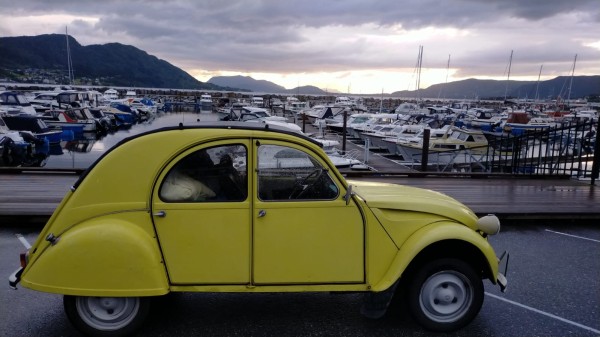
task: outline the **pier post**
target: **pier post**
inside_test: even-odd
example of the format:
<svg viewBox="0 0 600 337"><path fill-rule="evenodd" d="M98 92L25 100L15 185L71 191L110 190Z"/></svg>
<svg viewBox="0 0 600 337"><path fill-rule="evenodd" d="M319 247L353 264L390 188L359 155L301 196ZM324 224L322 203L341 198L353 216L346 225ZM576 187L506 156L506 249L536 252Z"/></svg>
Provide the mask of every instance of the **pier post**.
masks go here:
<svg viewBox="0 0 600 337"><path fill-rule="evenodd" d="M342 144L342 155L345 155L346 151L346 136L347 118L347 112L345 109L343 112L343 120L342 139L343 139Z"/></svg>
<svg viewBox="0 0 600 337"><path fill-rule="evenodd" d="M592 168L591 180L591 184L595 186L595 180L599 177L600 169L600 147L598 141L598 134L600 131L600 119L598 119L598 123L596 129L596 140L594 146L594 152Z"/></svg>
<svg viewBox="0 0 600 337"><path fill-rule="evenodd" d="M421 167L421 171L426 173L427 169L428 163L428 158L430 135L430 129L425 128L424 131L422 146Z"/></svg>

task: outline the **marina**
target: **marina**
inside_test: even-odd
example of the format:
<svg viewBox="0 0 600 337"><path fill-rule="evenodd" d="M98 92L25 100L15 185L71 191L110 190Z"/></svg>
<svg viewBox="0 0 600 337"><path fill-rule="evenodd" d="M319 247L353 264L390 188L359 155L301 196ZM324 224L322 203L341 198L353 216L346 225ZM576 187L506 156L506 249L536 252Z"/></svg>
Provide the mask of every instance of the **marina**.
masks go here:
<svg viewBox="0 0 600 337"><path fill-rule="evenodd" d="M600 219L599 193L595 187L593 165L595 138L585 136L596 129L597 118L594 113L581 123L524 130L512 126L512 131L502 132L482 123L479 117L479 127L465 128L468 118L448 118L460 115L447 109L437 108L415 113L368 113L362 104L344 97L344 106L315 105L309 111L296 100L287 100L300 110L286 110L285 106L274 109L265 108L267 104L254 98L252 103L221 107L219 101L208 95L203 95L199 101L159 99L164 105L143 111L141 99L135 98L137 106L122 101L108 104L103 112L123 113L120 126L105 132L84 132L44 145L28 162L0 167L0 185L4 187L0 199L0 218L4 222L14 218L26 222L47 219L79 175L106 151L129 136L164 127L172 127L181 124L191 126L199 122L226 120L265 123L289 128L295 132L303 132L321 143L328 156L348 179L379 181L428 188L447 194L466 204L479 214L495 213L505 220L531 219L538 220L575 219L590 221ZM393 110L418 109L417 105L403 104ZM129 120L133 112L125 112L126 108L137 110L134 119ZM343 115L348 119L344 135ZM402 146L413 152L401 153ZM492 116L479 113L473 117ZM430 149L426 156L420 152Z"/></svg>

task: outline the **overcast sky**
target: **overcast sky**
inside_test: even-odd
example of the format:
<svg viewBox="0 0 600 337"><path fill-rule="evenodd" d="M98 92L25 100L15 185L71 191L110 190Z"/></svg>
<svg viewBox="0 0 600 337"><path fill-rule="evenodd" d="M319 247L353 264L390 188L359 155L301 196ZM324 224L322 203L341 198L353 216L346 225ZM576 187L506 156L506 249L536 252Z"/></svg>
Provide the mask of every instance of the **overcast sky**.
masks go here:
<svg viewBox="0 0 600 337"><path fill-rule="evenodd" d="M175 1L153 0L100 1L78 0L0 0L0 36L27 36L56 33L64 34L65 28L82 45L101 44L116 42L137 47L184 70L201 81L207 81L213 76L243 75L271 81L288 88L306 85L315 85L323 89L359 94L414 90L417 82L415 73L420 45L423 49L420 87L469 78L505 80L508 76L509 58L513 50L510 80L537 80L541 68L541 80L571 74L576 53L575 75L600 75L600 0L306 0L298 1L276 0L183 0Z"/></svg>

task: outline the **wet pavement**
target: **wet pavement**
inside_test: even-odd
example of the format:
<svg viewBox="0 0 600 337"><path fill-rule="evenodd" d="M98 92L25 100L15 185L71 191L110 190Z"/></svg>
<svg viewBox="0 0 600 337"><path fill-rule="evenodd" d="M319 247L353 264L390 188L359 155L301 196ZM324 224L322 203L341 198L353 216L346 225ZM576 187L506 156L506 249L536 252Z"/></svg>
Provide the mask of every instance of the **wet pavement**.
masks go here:
<svg viewBox="0 0 600 337"><path fill-rule="evenodd" d="M501 293L497 287L485 280L486 294L481 312L470 325L454 333L436 334L422 330L397 303L381 320L371 320L360 315L362 294L299 293L246 294L178 293L155 299L150 317L138 335L145 336L388 336L594 336L600 335L600 298L597 293L600 288L600 228L596 226L548 226L523 224L507 227L498 235L489 239L498 254L507 249L511 255L508 273L509 286L506 293ZM0 288L0 297L3 303L0 307L0 336L79 336L78 332L69 323L62 307L62 296L37 292L21 287L16 291L9 289L7 278L18 266L18 253L24 249L13 234L22 233L32 242L39 231L34 227L0 227L0 274L5 276L5 286Z"/></svg>

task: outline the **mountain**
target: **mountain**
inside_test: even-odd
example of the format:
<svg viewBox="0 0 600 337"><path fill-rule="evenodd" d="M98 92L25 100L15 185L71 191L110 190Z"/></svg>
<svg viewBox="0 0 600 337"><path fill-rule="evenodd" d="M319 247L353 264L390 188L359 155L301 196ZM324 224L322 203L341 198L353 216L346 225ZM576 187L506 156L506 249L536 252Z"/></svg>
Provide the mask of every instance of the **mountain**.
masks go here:
<svg viewBox="0 0 600 337"><path fill-rule="evenodd" d="M227 90L216 85L200 82L184 71L135 47L118 43L111 43L100 45L81 46L73 37L57 34L34 36L8 37L0 37L0 76L8 77L16 80L37 76L46 78L61 79L59 83L66 84L64 77L68 78L67 59L67 37L74 72L76 80L108 86L143 87L159 88L190 89Z"/></svg>
<svg viewBox="0 0 600 337"><path fill-rule="evenodd" d="M77 84L105 86L233 91L250 91L258 93L315 95L335 95L340 93L332 91L328 92L314 86L305 86L289 89L268 81L255 79L245 76L227 76L213 77L206 83L200 82L184 71L135 47L118 43L82 46L72 37L59 34L13 37L0 37L0 78L29 83L68 84L67 55L67 38ZM555 98L559 97L573 99L600 95L600 76L563 76L545 81L509 81L505 81L469 79L442 84L437 84L418 91L397 91L390 95L396 97L415 97L453 99L498 98L535 98L537 93L538 98ZM372 93L373 97L380 93Z"/></svg>
<svg viewBox="0 0 600 337"><path fill-rule="evenodd" d="M287 91L285 88L281 86L265 80L256 80L251 77L237 75L239 76L219 76L210 78L207 83L225 87L233 87L247 90L255 92L268 93L279 93Z"/></svg>
<svg viewBox="0 0 600 337"><path fill-rule="evenodd" d="M456 99L497 98L527 98L532 99L536 98L536 89L538 97L542 99L549 98L555 99L559 96L565 99L569 97L572 99L581 98L600 94L600 76L596 75L594 76L560 76L553 79L539 82L535 81L508 81L468 79L442 84L436 84L424 89L417 91L397 91L390 95L397 97L411 97L434 98ZM572 90L569 96L569 88Z"/></svg>
<svg viewBox="0 0 600 337"><path fill-rule="evenodd" d="M262 80L257 80L248 76L241 76L219 76L210 78L207 83L211 83L219 86L234 87L239 88L259 93L288 94L317 95L325 95L327 92L315 86L310 86L312 85L298 87L291 89L287 89L270 81Z"/></svg>

